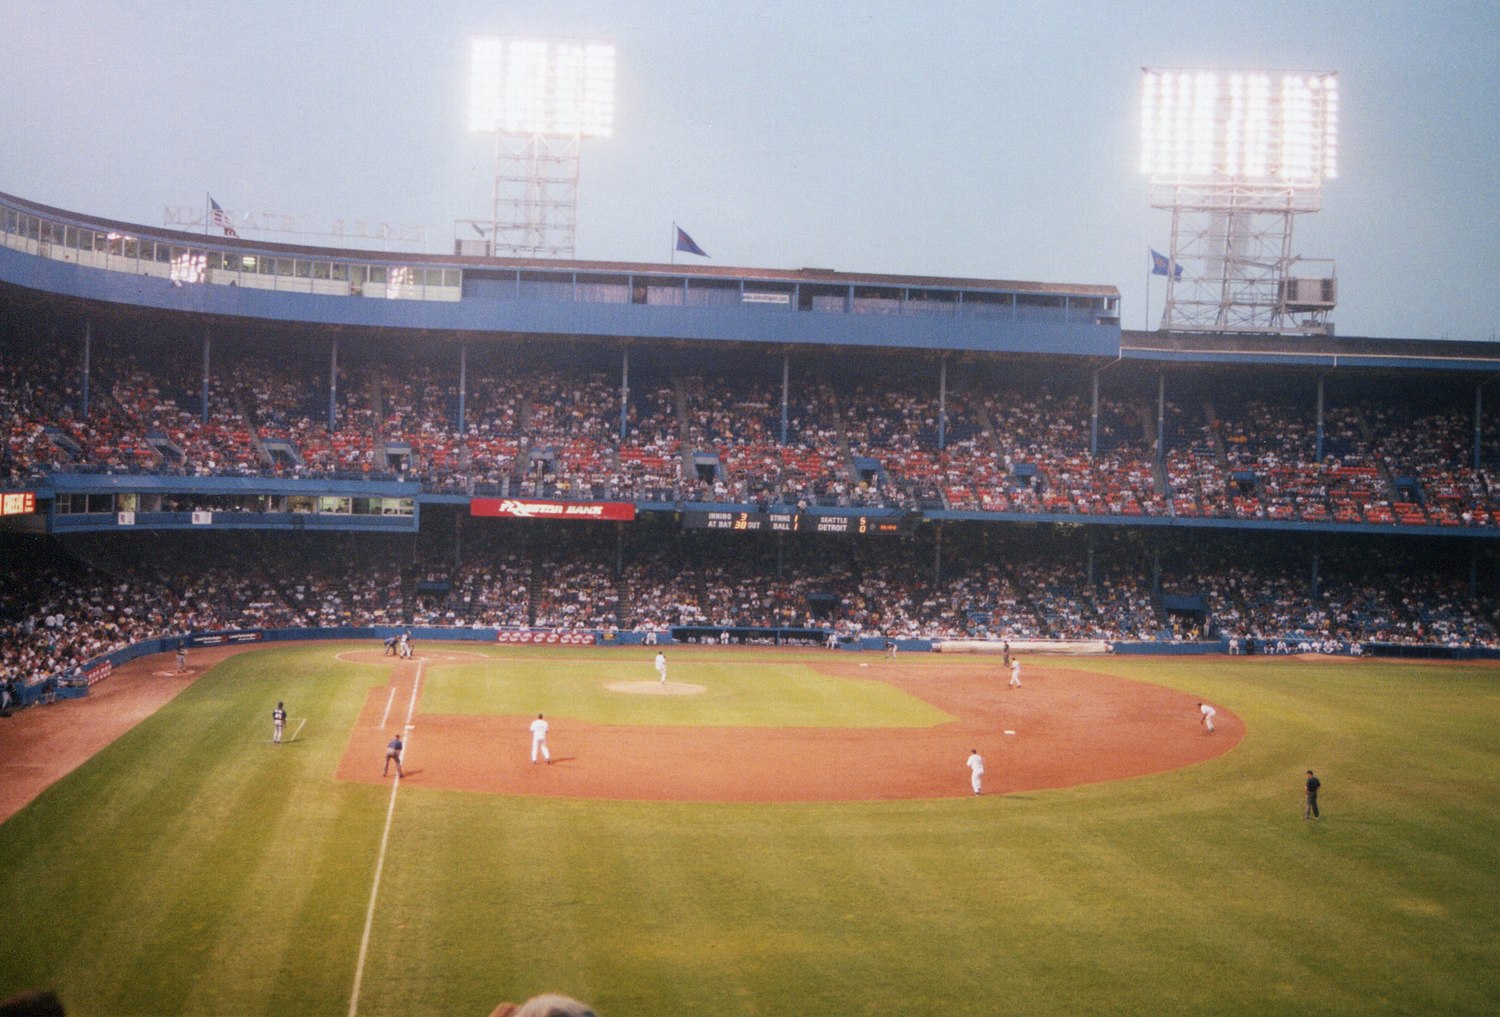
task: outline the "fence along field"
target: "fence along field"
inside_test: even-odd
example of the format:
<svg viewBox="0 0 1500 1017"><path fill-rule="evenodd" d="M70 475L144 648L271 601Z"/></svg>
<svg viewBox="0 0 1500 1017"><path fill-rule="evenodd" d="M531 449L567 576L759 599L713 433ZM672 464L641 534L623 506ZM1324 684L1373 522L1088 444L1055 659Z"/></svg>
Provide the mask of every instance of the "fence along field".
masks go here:
<svg viewBox="0 0 1500 1017"><path fill-rule="evenodd" d="M423 788L424 704L491 718L547 712L555 756L566 756L570 717L606 727L614 702L597 690L607 672L650 677L650 659L615 650L489 649L491 679L430 667L411 735L408 776L399 786L337 779L371 697L390 687L390 666L338 660L339 647L308 645L242 654L228 659L0 826L0 884L13 934L0 954L0 995L36 985L55 988L74 1014L487 1014L496 1002L556 989L590 1001L604 1016L669 1013L861 1013L891 1008L971 1013L1487 1013L1500 992L1497 924L1500 703L1491 666L1210 659L1031 660L1020 696L1043 690L1053 667L1155 685L1239 719L1245 736L1231 751L1167 772L1065 788L1003 792L1013 745L986 754L995 794L972 798L958 757L952 797L826 802L646 802ZM825 653L670 651L672 679L714 686L724 673L801 703ZM747 710L735 685L722 697L615 697L634 725L653 706L681 727L694 711ZM918 733L949 725L907 692L860 709L911 712ZM292 744L269 745L270 710L279 699L305 724ZM1301 779L1310 766L1324 779L1322 821L1301 820ZM493 747L495 768L529 766L525 730ZM975 661L901 660L936 686ZM1206 739L1191 715L1159 732L1161 741ZM767 695L766 729L796 727L784 701ZM861 654L870 683L881 685L885 660Z"/></svg>

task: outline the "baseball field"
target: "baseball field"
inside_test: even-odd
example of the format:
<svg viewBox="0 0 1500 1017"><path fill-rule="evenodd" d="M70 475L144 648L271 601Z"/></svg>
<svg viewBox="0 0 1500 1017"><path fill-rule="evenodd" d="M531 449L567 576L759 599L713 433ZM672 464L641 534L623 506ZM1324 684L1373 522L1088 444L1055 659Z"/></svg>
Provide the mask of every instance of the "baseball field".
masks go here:
<svg viewBox="0 0 1500 1017"><path fill-rule="evenodd" d="M128 664L87 699L31 710L0 723L0 787L48 786L0 824L0 998L25 988L53 988L74 1015L475 1015L546 990L587 999L602 1015L1049 1014L1493 1014L1500 990L1500 669L1486 665L1248 658L1025 658L1022 688L1010 689L997 659L742 648L669 648L669 683L659 683L648 650L419 644L415 661L397 662L372 644L311 643L191 657L192 674L178 678L170 655ZM552 764L531 764L527 724L545 714ZM1322 777L1322 820L1302 819L1304 772ZM404 778L380 776L386 742L405 736ZM52 745L88 753L86 762L52 782ZM985 756L984 795L973 796L964 762L972 747ZM281 745L272 744L271 709L284 700L290 715ZM1197 723L1200 699L1219 709L1213 735Z"/></svg>

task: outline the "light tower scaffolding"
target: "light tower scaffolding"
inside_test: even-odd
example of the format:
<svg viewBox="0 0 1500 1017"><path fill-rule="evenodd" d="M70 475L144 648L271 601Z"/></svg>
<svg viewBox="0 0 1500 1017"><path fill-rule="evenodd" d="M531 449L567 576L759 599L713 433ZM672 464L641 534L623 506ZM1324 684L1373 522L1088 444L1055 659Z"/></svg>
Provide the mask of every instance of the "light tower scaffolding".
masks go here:
<svg viewBox="0 0 1500 1017"><path fill-rule="evenodd" d="M1161 327L1169 331L1196 331L1327 334L1332 327L1326 316L1336 306L1337 283L1332 260L1300 258L1292 249L1295 217L1320 210L1322 182L1336 175L1337 77L1331 73L1236 73L1146 69L1142 95L1143 171L1151 177L1153 207L1171 211L1171 262L1182 270L1167 273L1167 293Z"/></svg>
<svg viewBox="0 0 1500 1017"><path fill-rule="evenodd" d="M496 163L493 208L489 226L495 254L522 257L572 258L575 252L581 137L577 135L522 134L496 131Z"/></svg>
<svg viewBox="0 0 1500 1017"><path fill-rule="evenodd" d="M472 39L470 129L495 134L495 175L491 214L487 219L455 221L455 252L538 258L573 258L575 250L582 139L611 134L613 110L614 48L610 44L497 38Z"/></svg>

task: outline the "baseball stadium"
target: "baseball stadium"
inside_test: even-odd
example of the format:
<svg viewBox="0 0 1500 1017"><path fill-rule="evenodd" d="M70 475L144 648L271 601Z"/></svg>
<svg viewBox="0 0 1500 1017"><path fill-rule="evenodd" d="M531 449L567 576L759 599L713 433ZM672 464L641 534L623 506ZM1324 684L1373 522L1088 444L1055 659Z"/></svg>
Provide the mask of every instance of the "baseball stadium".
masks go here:
<svg viewBox="0 0 1500 1017"><path fill-rule="evenodd" d="M1335 276L1249 275L1205 320L1206 265L1230 278L1239 223L1173 239L1163 328L1125 329L1118 285L589 259L502 243L500 208L444 254L395 253L244 237L215 202L199 231L126 222L0 193L0 901L0 999L41 992L75 1015L467 1015L558 992L611 1017L675 1014L1490 1014L1500 996L1500 663L1500 343L1337 334ZM704 253L678 228L677 251Z"/></svg>

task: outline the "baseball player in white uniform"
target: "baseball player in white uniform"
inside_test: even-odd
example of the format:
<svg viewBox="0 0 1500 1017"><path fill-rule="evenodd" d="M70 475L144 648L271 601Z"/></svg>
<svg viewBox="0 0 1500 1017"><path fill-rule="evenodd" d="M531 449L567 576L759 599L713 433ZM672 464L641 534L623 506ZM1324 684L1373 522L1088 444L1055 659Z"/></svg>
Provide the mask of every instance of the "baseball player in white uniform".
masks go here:
<svg viewBox="0 0 1500 1017"><path fill-rule="evenodd" d="M1021 686L1020 675L1021 667L1019 659L1013 659L1010 666L1011 672L1011 677L1008 685L1013 688L1018 688Z"/></svg>
<svg viewBox="0 0 1500 1017"><path fill-rule="evenodd" d="M547 734L549 726L540 712L530 726L530 730L532 734L531 751L531 763L536 764L539 752L550 766L550 752L546 743Z"/></svg>
<svg viewBox="0 0 1500 1017"><path fill-rule="evenodd" d="M1202 718L1202 723L1208 733L1214 733L1214 718L1216 715L1216 710L1211 706L1205 703L1198 704Z"/></svg>
<svg viewBox="0 0 1500 1017"><path fill-rule="evenodd" d="M984 772L984 762L976 747L968 757L966 764L971 771L971 783L974 795L980 795L982 790L982 780Z"/></svg>
<svg viewBox="0 0 1500 1017"><path fill-rule="evenodd" d="M665 684L667 680L667 666L666 659L663 652L659 651L655 657L654 665L659 677L660 683Z"/></svg>

